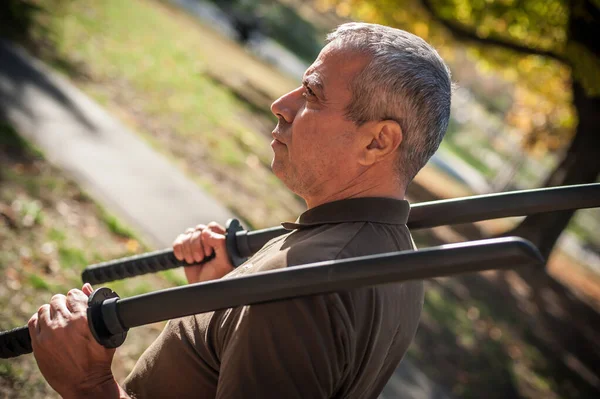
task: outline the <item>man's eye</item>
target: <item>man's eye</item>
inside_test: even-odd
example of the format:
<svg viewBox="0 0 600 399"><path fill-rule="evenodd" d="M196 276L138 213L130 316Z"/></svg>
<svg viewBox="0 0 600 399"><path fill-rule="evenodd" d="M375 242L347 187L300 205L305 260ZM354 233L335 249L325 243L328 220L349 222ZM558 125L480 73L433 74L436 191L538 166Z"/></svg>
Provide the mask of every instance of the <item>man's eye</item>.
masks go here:
<svg viewBox="0 0 600 399"><path fill-rule="evenodd" d="M305 86L305 92L303 94L304 97L307 98L311 98L315 97L315 95L311 88L307 86Z"/></svg>

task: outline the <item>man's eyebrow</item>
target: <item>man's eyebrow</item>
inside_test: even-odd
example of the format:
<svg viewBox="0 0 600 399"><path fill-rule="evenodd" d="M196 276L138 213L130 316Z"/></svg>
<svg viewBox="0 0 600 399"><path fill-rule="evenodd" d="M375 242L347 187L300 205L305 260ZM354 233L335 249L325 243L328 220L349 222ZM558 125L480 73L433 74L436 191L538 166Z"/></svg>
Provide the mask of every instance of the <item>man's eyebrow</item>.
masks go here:
<svg viewBox="0 0 600 399"><path fill-rule="evenodd" d="M320 78L314 75L310 75L304 78L303 79L302 84L305 86L310 86L313 90L314 92L314 88L316 88L322 98L325 99L325 93L324 86Z"/></svg>

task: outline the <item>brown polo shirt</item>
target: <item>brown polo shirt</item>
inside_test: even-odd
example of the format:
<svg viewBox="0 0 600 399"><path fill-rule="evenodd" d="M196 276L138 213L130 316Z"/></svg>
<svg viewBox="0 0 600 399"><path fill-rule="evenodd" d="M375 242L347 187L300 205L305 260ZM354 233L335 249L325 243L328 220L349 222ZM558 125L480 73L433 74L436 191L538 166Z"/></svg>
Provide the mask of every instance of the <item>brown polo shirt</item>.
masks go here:
<svg viewBox="0 0 600 399"><path fill-rule="evenodd" d="M136 397L257 398L376 398L404 355L416 331L423 301L423 282L405 282L358 289L264 304L239 307L171 320L157 339L144 353L125 382L125 390ZM357 198L328 203L307 211L294 223L283 223L291 232L272 240L245 263L223 278L228 278L319 261L367 255L413 248L413 243L406 225L409 209L408 202L384 198Z"/></svg>

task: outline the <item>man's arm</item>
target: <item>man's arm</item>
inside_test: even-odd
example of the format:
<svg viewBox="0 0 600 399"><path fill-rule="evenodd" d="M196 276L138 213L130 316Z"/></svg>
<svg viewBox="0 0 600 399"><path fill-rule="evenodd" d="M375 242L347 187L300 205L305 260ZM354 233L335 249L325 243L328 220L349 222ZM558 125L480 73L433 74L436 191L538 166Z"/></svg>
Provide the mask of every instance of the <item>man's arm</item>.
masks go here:
<svg viewBox="0 0 600 399"><path fill-rule="evenodd" d="M112 375L111 366L116 349L107 349L96 342L89 329L87 319L87 305L88 297L93 291L91 285L85 284L81 290L73 289L66 295L54 295L50 303L41 306L36 314L31 317L28 323L34 355L41 371L49 384L62 396L66 398L125 398L129 397ZM176 238L173 247L176 258L192 263L197 263L214 252L215 260L200 266L185 267L185 272L189 283L221 278L233 269L226 252L225 229L213 221L208 225L200 225L188 230Z"/></svg>
<svg viewBox="0 0 600 399"><path fill-rule="evenodd" d="M49 384L64 398L129 398L125 392L114 379L111 369L111 364L116 349L107 349L96 342L89 329L87 319L87 307L88 297L92 292L92 286L86 283L81 290L73 289L69 291L67 295L54 295L49 304L42 305L36 314L32 316L28 323L34 355L40 370Z"/></svg>

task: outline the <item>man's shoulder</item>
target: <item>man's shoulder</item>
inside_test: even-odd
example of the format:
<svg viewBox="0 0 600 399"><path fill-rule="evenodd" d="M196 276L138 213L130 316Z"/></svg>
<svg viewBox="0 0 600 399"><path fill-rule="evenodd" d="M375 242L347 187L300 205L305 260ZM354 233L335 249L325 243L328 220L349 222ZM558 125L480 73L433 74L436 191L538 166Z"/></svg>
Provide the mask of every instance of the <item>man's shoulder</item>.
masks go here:
<svg viewBox="0 0 600 399"><path fill-rule="evenodd" d="M415 249L411 235L406 225L365 222L360 228L340 251L337 256L336 259L379 254L384 253Z"/></svg>
<svg viewBox="0 0 600 399"><path fill-rule="evenodd" d="M263 249L250 259L246 267L252 267L256 271L262 271L323 261L375 254L409 249L413 248L410 234L405 225L388 224L365 222L349 222L345 223L326 224L300 229L271 241Z"/></svg>

